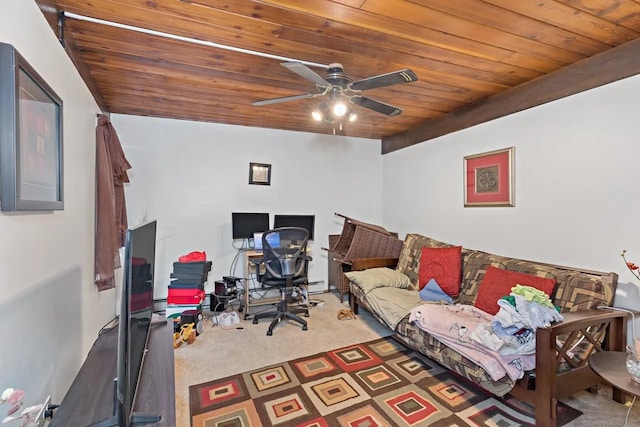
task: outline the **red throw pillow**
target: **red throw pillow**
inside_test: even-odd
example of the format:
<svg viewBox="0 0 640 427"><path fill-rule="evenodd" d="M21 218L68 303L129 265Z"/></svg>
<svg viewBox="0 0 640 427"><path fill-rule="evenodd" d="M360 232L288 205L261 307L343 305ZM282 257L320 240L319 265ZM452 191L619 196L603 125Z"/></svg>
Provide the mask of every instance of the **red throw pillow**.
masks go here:
<svg viewBox="0 0 640 427"><path fill-rule="evenodd" d="M485 275L479 286L479 288L474 306L494 316L499 310L499 306L496 302L504 296L510 295L512 287L518 284L535 288L542 291L551 297L556 285L556 280L552 278L544 278L518 272L511 271L489 266Z"/></svg>
<svg viewBox="0 0 640 427"><path fill-rule="evenodd" d="M461 271L461 246L454 246L452 247L436 248L426 247L422 248L421 252L419 270L419 290L422 290L427 283L433 278L443 291L450 296L455 297L460 293Z"/></svg>

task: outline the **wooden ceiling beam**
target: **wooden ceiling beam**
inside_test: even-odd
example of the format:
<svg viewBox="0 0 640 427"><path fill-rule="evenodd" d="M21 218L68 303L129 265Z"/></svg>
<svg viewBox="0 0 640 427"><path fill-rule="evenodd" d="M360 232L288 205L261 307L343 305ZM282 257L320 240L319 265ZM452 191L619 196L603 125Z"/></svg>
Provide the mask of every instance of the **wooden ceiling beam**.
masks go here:
<svg viewBox="0 0 640 427"><path fill-rule="evenodd" d="M382 155L441 136L540 105L638 74L640 73L640 39L638 39L570 65L562 69L460 108L444 116L424 122L418 126L406 131L382 139Z"/></svg>

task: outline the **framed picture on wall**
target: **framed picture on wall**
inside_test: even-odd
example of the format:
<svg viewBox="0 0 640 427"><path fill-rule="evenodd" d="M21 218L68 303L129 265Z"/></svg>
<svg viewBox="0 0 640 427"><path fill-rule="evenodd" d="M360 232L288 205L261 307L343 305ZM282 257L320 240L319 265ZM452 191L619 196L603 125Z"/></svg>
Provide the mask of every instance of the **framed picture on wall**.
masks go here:
<svg viewBox="0 0 640 427"><path fill-rule="evenodd" d="M506 206L511 207L515 206L514 195L514 146L488 152L466 156L464 158L464 207L489 206Z"/></svg>
<svg viewBox="0 0 640 427"><path fill-rule="evenodd" d="M262 163L254 163L250 163L249 180L249 184L264 185L270 185L271 175L271 165Z"/></svg>
<svg viewBox="0 0 640 427"><path fill-rule="evenodd" d="M61 99L17 51L12 45L0 43L0 130L0 206L3 211L47 211L63 209L63 151L62 130L63 104Z"/></svg>

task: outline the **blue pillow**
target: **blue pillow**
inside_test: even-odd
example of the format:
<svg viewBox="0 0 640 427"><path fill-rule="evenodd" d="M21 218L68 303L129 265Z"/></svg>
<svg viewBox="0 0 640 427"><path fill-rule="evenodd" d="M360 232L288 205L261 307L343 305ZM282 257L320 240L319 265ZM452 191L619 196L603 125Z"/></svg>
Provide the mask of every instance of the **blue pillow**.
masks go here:
<svg viewBox="0 0 640 427"><path fill-rule="evenodd" d="M449 304L453 304L453 301L451 297L441 289L436 280L432 278L429 281L422 290L419 291L420 299L426 301L443 301Z"/></svg>

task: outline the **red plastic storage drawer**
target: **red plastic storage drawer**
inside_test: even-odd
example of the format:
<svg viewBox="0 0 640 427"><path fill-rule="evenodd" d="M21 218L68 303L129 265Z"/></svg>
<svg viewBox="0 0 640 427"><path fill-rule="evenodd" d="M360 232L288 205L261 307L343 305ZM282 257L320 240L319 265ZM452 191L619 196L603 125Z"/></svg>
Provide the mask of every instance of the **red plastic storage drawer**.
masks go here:
<svg viewBox="0 0 640 427"><path fill-rule="evenodd" d="M201 289L197 288L174 288L176 289L169 288L168 292L167 303L170 304L184 304L195 305L200 304L205 297L205 291Z"/></svg>

